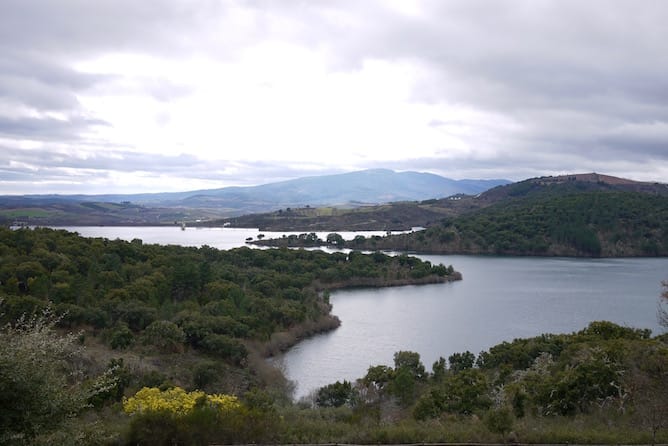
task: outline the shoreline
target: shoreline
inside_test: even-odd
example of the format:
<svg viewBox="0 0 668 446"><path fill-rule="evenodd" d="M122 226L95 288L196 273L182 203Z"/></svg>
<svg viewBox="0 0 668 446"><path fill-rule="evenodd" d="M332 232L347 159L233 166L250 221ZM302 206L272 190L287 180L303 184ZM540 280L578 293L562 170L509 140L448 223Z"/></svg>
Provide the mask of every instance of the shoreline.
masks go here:
<svg viewBox="0 0 668 446"><path fill-rule="evenodd" d="M334 330L340 326L342 321L335 315L331 314L332 307L330 303L328 312L314 321L309 321L296 325L285 331L273 333L268 341L262 342L250 342L249 346L256 352L266 359L285 352L302 341L316 335ZM317 280L313 285L317 291L331 291L360 288L384 288L417 285L424 285L453 282L464 279L462 274L455 270L452 274L445 276L432 275L417 279L413 278L396 279L388 281L384 279L360 279L351 281L322 285Z"/></svg>

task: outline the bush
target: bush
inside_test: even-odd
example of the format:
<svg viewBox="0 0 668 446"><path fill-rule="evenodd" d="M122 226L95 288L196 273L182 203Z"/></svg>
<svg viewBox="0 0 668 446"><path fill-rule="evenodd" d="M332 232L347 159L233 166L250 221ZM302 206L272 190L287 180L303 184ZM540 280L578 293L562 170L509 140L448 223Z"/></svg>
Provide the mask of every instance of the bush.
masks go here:
<svg viewBox="0 0 668 446"><path fill-rule="evenodd" d="M338 382L324 386L317 391L316 398L316 404L321 407L339 407L344 405L353 406L357 398L357 392L349 381L344 380L343 382Z"/></svg>
<svg viewBox="0 0 668 446"><path fill-rule="evenodd" d="M193 383L196 388L204 390L210 385L216 382L220 374L220 369L217 363L212 361L201 361L193 369Z"/></svg>
<svg viewBox="0 0 668 446"><path fill-rule="evenodd" d="M175 353L183 351L183 345L185 341L185 335L182 329L172 322L163 320L153 322L147 326L143 334L143 341L156 347L164 352L168 352Z"/></svg>
<svg viewBox="0 0 668 446"><path fill-rule="evenodd" d="M506 434L512 430L514 422L513 412L508 407L501 407L503 408L493 409L488 412L485 417L484 420L485 425L490 432L500 434L504 443L506 440Z"/></svg>
<svg viewBox="0 0 668 446"><path fill-rule="evenodd" d="M247 357L248 353L244 345L237 340L224 335L210 334L204 338L200 344L201 348L207 352L228 360L236 364L241 364Z"/></svg>
<svg viewBox="0 0 668 446"><path fill-rule="evenodd" d="M134 336L132 332L127 325L123 324L119 324L111 333L109 342L112 349L124 349L128 347L132 344L134 340Z"/></svg>
<svg viewBox="0 0 668 446"><path fill-rule="evenodd" d="M0 327L0 444L33 444L36 435L48 435L63 429L71 418L75 416L85 408L89 397L112 383L103 377L94 381L90 389L75 375L73 360L79 357L76 334L61 337L53 330L58 321L48 309L39 315L28 319L21 318L17 323ZM82 423L78 423L75 429L83 429Z"/></svg>
<svg viewBox="0 0 668 446"><path fill-rule="evenodd" d="M123 405L124 412L132 417L127 443L141 445L171 445L175 444L206 445L216 442L230 443L237 442L242 438L245 409L235 396L227 395L210 395L200 391L188 392L181 388L176 387L163 391L156 388L143 388L132 397L124 400Z"/></svg>

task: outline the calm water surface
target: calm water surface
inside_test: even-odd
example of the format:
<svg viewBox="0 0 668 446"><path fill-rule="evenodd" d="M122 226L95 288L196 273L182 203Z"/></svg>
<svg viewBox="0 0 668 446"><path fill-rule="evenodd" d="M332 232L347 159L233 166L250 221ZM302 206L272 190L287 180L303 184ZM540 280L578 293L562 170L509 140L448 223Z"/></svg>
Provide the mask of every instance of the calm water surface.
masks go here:
<svg viewBox="0 0 668 446"><path fill-rule="evenodd" d="M548 333L567 333L582 329L591 321L606 320L633 327L651 328L656 334L661 332L656 319L656 307L662 280L668 279L668 259L601 259L595 260L564 258L512 258L465 256L419 256L435 263L451 264L463 274L464 279L456 283L379 289L364 289L340 291L332 294L333 311L342 321L341 327L334 331L302 342L276 360L289 378L296 382L296 398L300 397L321 386L343 379L352 380L363 376L370 365L392 364L394 351L411 350L420 353L427 368L441 356L447 358L451 353L469 350L476 354L502 341Z"/></svg>
<svg viewBox="0 0 668 446"><path fill-rule="evenodd" d="M302 342L275 361L297 385L296 398L301 397L318 387L343 379L353 380L364 375L370 365L384 364L391 365L394 352L405 349L419 352L427 368L440 357L467 350L477 353L503 341L547 333L566 333L582 329L593 320L609 320L627 326L650 328L658 334L661 330L656 321L656 307L662 280L668 280L668 259L611 259L531 258L419 255L433 263L451 264L463 274L464 280L448 284L340 291L332 294L333 311L342 321L341 327L334 331ZM246 238L256 239L259 231L255 229L209 228L181 230L177 227L66 227L84 236L131 240L137 237L147 243L172 244L191 246L208 245L222 250L244 245ZM339 232L348 240L357 235L384 235L382 231L370 232ZM262 232L268 237L279 237L290 232ZM322 239L328 232L318 232Z"/></svg>
<svg viewBox="0 0 668 446"><path fill-rule="evenodd" d="M244 245L247 238L257 239L258 234L263 234L268 238L277 238L283 235L300 234L305 232L271 232L245 228L188 228L184 230L175 226L151 227L86 226L85 226L56 227L78 233L83 237L102 237L110 239L120 239L130 241L135 238L140 239L145 243L150 243L167 245L168 244L199 247L205 245L220 249L231 249ZM351 240L357 235L368 237L374 235L385 235L385 231L360 231L356 232L344 231L337 231L345 240ZM333 231L321 232L316 232L319 238L324 239Z"/></svg>

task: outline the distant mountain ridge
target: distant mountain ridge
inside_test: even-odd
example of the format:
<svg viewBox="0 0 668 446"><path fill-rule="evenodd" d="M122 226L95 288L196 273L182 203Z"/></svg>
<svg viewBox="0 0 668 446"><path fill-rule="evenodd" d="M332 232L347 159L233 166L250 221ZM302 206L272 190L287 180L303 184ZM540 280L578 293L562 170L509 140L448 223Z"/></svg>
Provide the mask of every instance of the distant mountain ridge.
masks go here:
<svg viewBox="0 0 668 446"><path fill-rule="evenodd" d="M319 176L312 176L255 186L241 187L236 186L214 189L174 192L132 194L64 195L47 194L43 195L6 196L2 198L14 201L28 199L36 202L63 201L132 202L136 204L158 204L164 206L201 207L219 206L228 207L230 202L248 201L250 203L263 203L296 205L303 204L330 205L342 205L352 203L364 203L375 204L405 200L409 201L445 197L459 193L476 194L496 186L511 183L507 180L454 180L433 174L413 172L396 172L385 169L370 169L348 173Z"/></svg>
<svg viewBox="0 0 668 446"><path fill-rule="evenodd" d="M454 194L438 199L393 202L374 206L368 206L351 209L314 208L294 207L287 212L277 211L266 213L255 213L209 223L216 224L226 224L236 227L259 228L266 231L380 230L404 230L419 226L427 227L445 218L455 217L497 204L504 205L527 199L540 199L587 192L636 192L654 195L668 195L668 184L635 181L596 173L587 173L558 176L548 176L533 178L514 183L499 185L481 193L477 192Z"/></svg>
<svg viewBox="0 0 668 446"><path fill-rule="evenodd" d="M133 224L133 215L137 215L137 224L165 223L178 219L209 219L213 216L228 217L276 210L289 207L318 206L336 206L351 207L392 202L424 200L445 197L457 194L478 194L496 186L511 183L507 180L455 180L428 173L410 172L396 172L385 169L372 169L340 174L306 177L249 187L228 187L217 189L144 194L62 195L33 195L0 197L0 209L12 209L11 218L21 219L20 209L30 209L41 208L44 224L77 224L78 219L62 218L62 214L77 213L91 217L91 206L80 206L86 203L113 203L133 208L116 209L112 206L100 206L94 218L85 220L91 224L96 220L101 224ZM149 218L138 218L142 211L138 206L153 215ZM53 223L48 219L58 217L58 223ZM179 209L178 214L167 210Z"/></svg>

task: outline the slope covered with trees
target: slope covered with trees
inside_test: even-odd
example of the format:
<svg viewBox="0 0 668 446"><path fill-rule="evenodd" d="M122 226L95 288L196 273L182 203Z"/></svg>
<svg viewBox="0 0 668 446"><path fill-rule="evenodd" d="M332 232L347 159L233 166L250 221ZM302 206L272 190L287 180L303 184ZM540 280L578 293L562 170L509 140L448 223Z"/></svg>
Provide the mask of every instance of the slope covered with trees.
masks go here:
<svg viewBox="0 0 668 446"><path fill-rule="evenodd" d="M373 239L357 244L359 249L394 249L418 252L481 254L526 255L557 255L603 257L630 256L668 256L668 196L648 194L638 192L586 191L578 193L529 196L522 199L511 199L456 217L448 218L424 231Z"/></svg>
<svg viewBox="0 0 668 446"><path fill-rule="evenodd" d="M320 251L288 250L257 250L244 248L222 251L207 247L197 248L174 246L146 245L136 239L131 242L84 238L72 233L47 229L0 230L0 286L6 297L6 319L14 320L24 313L32 313L52 302L57 312L65 314L62 323L74 327L87 327L109 340L111 347L124 347L138 337L149 337L161 342L173 341L175 350L186 345L224 357L238 363L246 357L244 340L268 341L272 334L305 324L329 319L329 304L319 293L323 290L348 286L388 286L408 283L445 281L460 277L450 269L414 259L408 264L399 259L379 254L326 254Z"/></svg>

